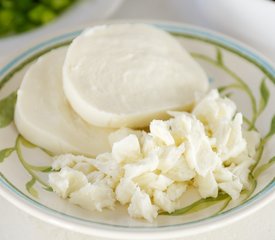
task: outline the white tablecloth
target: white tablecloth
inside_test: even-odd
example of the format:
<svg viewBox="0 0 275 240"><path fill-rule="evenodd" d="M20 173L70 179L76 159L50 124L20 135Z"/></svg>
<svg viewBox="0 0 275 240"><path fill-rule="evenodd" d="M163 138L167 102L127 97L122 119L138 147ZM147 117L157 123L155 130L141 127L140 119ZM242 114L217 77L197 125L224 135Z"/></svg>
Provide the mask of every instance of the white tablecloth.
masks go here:
<svg viewBox="0 0 275 240"><path fill-rule="evenodd" d="M34 240L48 240L52 239L63 240L92 240L97 239L77 233L59 228L37 219L20 210L4 199L0 196L0 240L19 240L23 239ZM126 0L119 10L111 17L114 19L131 19L166 20L191 23L206 26L206 25L198 15L196 11L196 0L135 0ZM195 236L186 238L186 240L229 240L275 240L275 200L255 213L230 225ZM0 65L9 56L1 55L1 43L0 46ZM22 42L18 49L22 49L27 45L27 42ZM15 50L13 45L9 48ZM273 60L275 61L275 56Z"/></svg>

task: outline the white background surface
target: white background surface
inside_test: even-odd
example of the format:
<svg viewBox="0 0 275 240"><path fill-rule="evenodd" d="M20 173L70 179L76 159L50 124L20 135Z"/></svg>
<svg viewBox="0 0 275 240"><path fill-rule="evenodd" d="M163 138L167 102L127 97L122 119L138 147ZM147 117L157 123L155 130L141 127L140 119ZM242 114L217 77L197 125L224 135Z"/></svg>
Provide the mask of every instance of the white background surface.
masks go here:
<svg viewBox="0 0 275 240"><path fill-rule="evenodd" d="M268 54L267 44L265 44L261 47L260 43L253 41L241 34L239 36L228 30L220 27L215 28L215 24L210 24L200 15L202 4L207 2L196 0L126 0L114 14L111 19L150 19L165 20L191 23L215 29L224 30L225 33L229 33L253 46L259 51ZM0 240L17 240L21 239L36 240L49 240L53 239L60 240L92 240L99 239L62 229L39 220L18 209L1 197L0 198ZM275 240L275 200L260 210L253 214L230 225L195 236L184 238L186 240ZM0 68L8 57L7 51L3 54L4 50L0 40ZM17 45L18 50L22 50L29 44L29 40L26 40ZM5 49L9 47L15 51L14 46L5 45ZM275 63L275 56L269 55ZM229 20L225 13L224 20ZM268 1L266 0L258 0L261 1ZM13 54L11 49L10 54ZM270 44L274 46L274 43Z"/></svg>

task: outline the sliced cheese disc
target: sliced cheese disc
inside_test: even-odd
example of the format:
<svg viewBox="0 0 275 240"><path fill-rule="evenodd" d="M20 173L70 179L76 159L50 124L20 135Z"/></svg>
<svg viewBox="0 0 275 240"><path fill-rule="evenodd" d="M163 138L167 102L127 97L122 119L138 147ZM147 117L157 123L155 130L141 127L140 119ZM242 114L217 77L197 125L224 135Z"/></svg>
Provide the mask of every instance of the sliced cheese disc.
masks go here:
<svg viewBox="0 0 275 240"><path fill-rule="evenodd" d="M204 92L208 89L208 82L206 74L177 40L167 33L152 26L141 24L115 24L95 27L85 31L73 41L68 50L63 68L63 83L65 94L75 111L88 122L97 126L108 127L146 127L152 119L167 117L166 110L183 109L193 102L195 91Z"/></svg>
<svg viewBox="0 0 275 240"><path fill-rule="evenodd" d="M92 126L83 120L73 111L65 97L62 85L62 68L64 61L67 47L63 47L52 51L39 58L28 70L25 75L22 83L18 91L18 95L15 112L15 123L20 133L27 139L33 143L56 154L66 153L70 152L88 155L96 155L103 152L109 151L110 147L108 141L108 135L113 130Z"/></svg>

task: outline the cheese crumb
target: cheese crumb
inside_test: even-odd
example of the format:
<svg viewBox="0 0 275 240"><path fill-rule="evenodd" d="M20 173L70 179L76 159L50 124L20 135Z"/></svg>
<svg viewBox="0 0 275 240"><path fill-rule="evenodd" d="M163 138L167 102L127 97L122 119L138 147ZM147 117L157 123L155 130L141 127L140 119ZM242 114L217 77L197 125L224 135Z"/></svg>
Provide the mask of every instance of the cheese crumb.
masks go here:
<svg viewBox="0 0 275 240"><path fill-rule="evenodd" d="M49 182L55 192L63 198L69 198L71 202L80 206L85 209L101 211L105 208L113 209L116 202L128 206L128 212L131 217L138 218L144 218L151 223L157 216L159 211L165 211L170 213L180 208L186 192L190 189L196 189L202 198L217 197L220 190L226 193L234 200L238 199L242 190L250 188L249 176L250 168L255 162L253 158L260 140L259 134L254 131L243 131L242 113L236 113L236 104L229 99L220 97L217 90L213 90L196 103L192 112L169 112L171 118L165 121L159 120L153 120L150 125L150 132L122 128L110 135L110 143L112 147L111 152L98 155L95 159L67 154L54 157L53 167L57 172L49 173Z"/></svg>

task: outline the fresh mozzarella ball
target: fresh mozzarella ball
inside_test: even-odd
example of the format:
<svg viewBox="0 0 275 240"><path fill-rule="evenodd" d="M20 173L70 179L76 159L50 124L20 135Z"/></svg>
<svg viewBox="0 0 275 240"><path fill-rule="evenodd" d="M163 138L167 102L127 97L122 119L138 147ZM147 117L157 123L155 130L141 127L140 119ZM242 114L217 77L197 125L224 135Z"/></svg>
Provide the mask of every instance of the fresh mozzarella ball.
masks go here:
<svg viewBox="0 0 275 240"><path fill-rule="evenodd" d="M207 76L203 70L177 40L166 32L150 25L140 24L113 24L91 28L85 31L76 38L69 47L63 69L63 80L64 92L75 111L84 119L91 124L103 127L147 127L151 120L167 117L166 110L181 109L190 105L195 100L195 91L205 92L209 85Z"/></svg>
<svg viewBox="0 0 275 240"><path fill-rule="evenodd" d="M83 154L90 156L94 156L110 150L108 139L109 134L115 130L104 128L96 127L87 123L72 109L65 96L63 91L62 80L62 68L67 50L67 47L63 47L51 51L42 56L35 62L31 65L25 74L18 92L14 118L18 132L31 142L55 154L62 154L66 153Z"/></svg>

